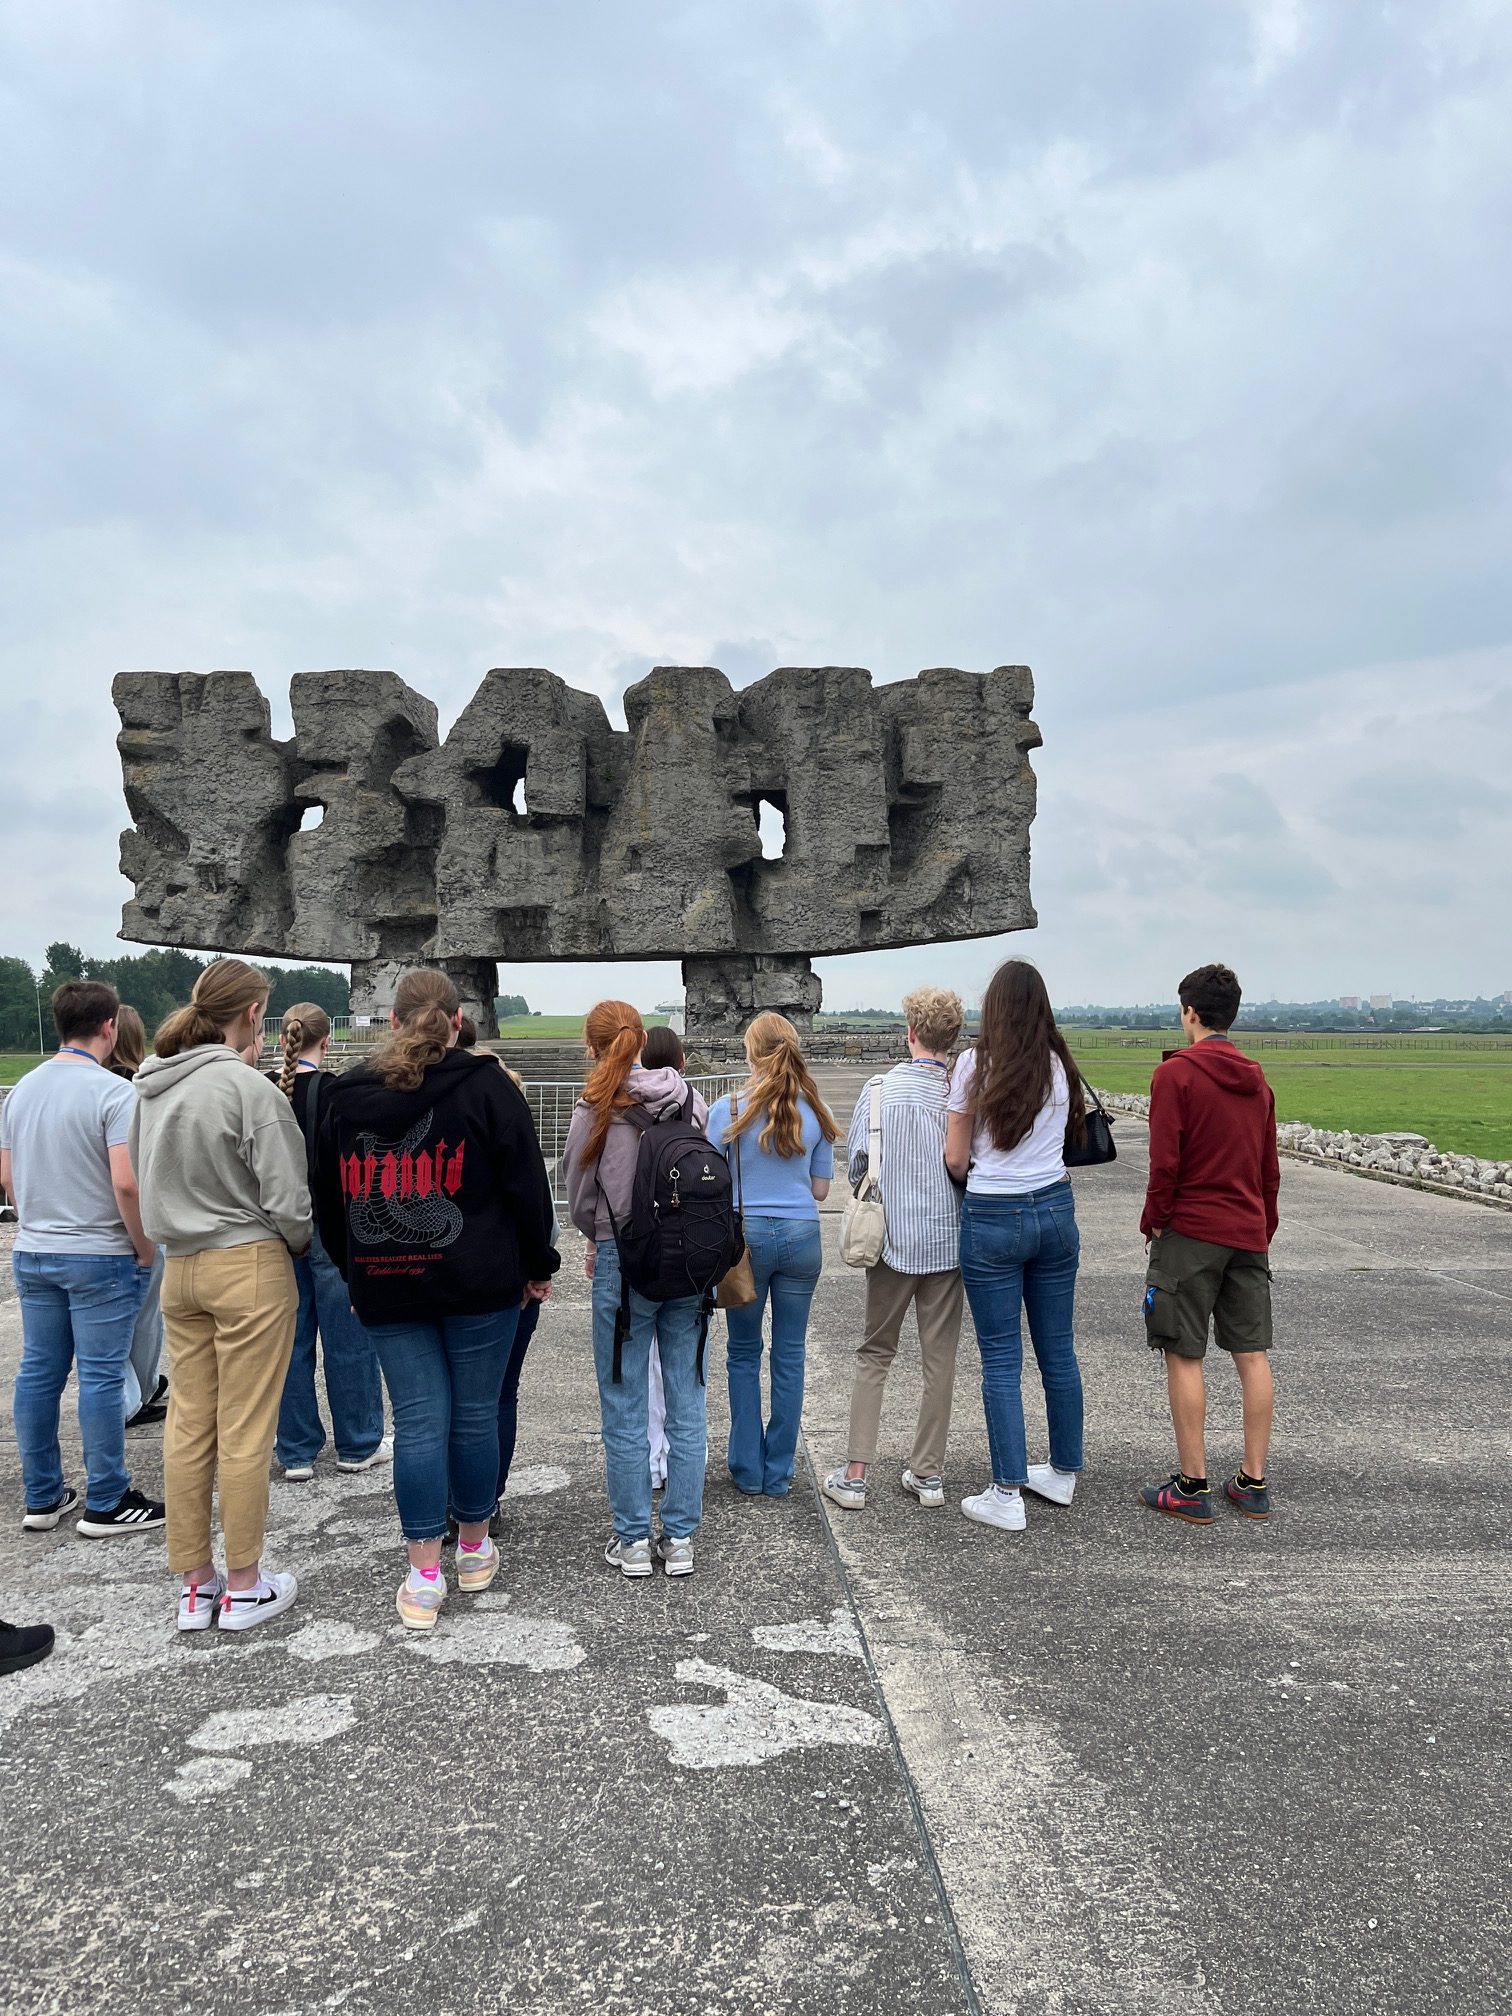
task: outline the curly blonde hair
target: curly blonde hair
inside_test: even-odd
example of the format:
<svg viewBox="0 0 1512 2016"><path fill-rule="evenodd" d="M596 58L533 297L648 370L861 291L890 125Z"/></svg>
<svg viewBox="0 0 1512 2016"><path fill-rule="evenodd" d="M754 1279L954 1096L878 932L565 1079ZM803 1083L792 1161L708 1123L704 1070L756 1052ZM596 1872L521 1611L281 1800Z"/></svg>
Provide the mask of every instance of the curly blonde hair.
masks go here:
<svg viewBox="0 0 1512 2016"><path fill-rule="evenodd" d="M964 1024L964 1009L960 997L951 990L925 983L904 996L901 1006L908 1023L919 1042L942 1054L953 1048Z"/></svg>

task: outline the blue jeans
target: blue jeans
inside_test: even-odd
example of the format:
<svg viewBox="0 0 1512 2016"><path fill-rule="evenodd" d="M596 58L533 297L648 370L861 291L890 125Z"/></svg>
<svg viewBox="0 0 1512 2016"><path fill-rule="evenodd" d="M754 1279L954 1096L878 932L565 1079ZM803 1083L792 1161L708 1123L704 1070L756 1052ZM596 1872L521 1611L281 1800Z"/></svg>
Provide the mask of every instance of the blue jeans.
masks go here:
<svg viewBox="0 0 1512 2016"><path fill-rule="evenodd" d="M518 1309L365 1328L379 1358L392 1402L395 1435L394 1486L403 1534L410 1543L444 1538L449 1502L461 1523L487 1522L494 1508L499 1467L498 1426L500 1393L516 1332Z"/></svg>
<svg viewBox="0 0 1512 2016"><path fill-rule="evenodd" d="M1032 1343L1045 1395L1051 1464L1065 1472L1079 1472L1083 1466L1083 1392L1074 1345L1073 1308L1079 1257L1079 1238L1071 1182L1065 1181L1019 1197L967 1194L962 1210L960 1244L962 1275L982 1358L982 1389L994 1483L1009 1487L1023 1486L1028 1473L1021 1383L1023 1353L1021 1311L1027 1311Z"/></svg>
<svg viewBox="0 0 1512 2016"><path fill-rule="evenodd" d="M622 1346L621 1382L612 1379L615 1321L621 1290L619 1255L613 1239L597 1241L592 1297L593 1340L606 1464L606 1483L615 1533L626 1542L650 1537L652 1500L648 1439L649 1350L654 1336L660 1352L669 1445L666 1485L661 1506L661 1528L671 1538L692 1538L701 1523L707 1447L707 1394L696 1373L700 1298L688 1297L656 1303L630 1291L630 1331Z"/></svg>
<svg viewBox="0 0 1512 2016"><path fill-rule="evenodd" d="M727 1311L727 1375L731 1423L728 1448L729 1471L738 1487L749 1494L788 1495L794 1473L804 1390L807 1321L813 1294L821 1273L822 1245L818 1217L798 1219L747 1214L743 1223L758 1295L750 1305ZM762 1324L768 1297L771 1303L770 1416L763 1429L761 1398Z"/></svg>
<svg viewBox="0 0 1512 2016"><path fill-rule="evenodd" d="M275 1446L276 1460L283 1468L313 1464L326 1440L316 1394L316 1340L319 1335L334 1444L339 1459L360 1460L371 1455L382 1439L384 1423L382 1380L373 1341L351 1310L347 1287L316 1233L308 1254L293 1261L299 1297L293 1353L281 1400Z"/></svg>
<svg viewBox="0 0 1512 2016"><path fill-rule="evenodd" d="M131 1486L125 1460L126 1374L135 1321L151 1274L130 1255L73 1255L15 1251L12 1262L22 1314L23 1350L14 1390L13 1415L27 1506L38 1510L57 1503L65 1488L58 1434L61 1397L74 1363L79 1375L78 1409L86 1472L86 1510L112 1511Z"/></svg>
<svg viewBox="0 0 1512 2016"><path fill-rule="evenodd" d="M521 1308L514 1340L505 1373L498 1410L499 1458L497 1497L501 1500L505 1495L517 1438L518 1392L525 1356L537 1326L542 1305L532 1299Z"/></svg>
<svg viewBox="0 0 1512 2016"><path fill-rule="evenodd" d="M164 1345L164 1327L160 1297L165 1264L164 1248L158 1247L147 1281L146 1292L135 1319L125 1377L125 1410L128 1418L153 1399L159 1378Z"/></svg>

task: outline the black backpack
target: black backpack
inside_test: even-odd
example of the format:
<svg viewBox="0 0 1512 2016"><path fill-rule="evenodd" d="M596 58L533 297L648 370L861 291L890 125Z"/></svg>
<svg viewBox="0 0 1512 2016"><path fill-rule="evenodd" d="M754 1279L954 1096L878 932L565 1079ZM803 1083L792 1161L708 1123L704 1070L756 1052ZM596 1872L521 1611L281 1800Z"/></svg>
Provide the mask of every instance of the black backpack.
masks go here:
<svg viewBox="0 0 1512 2016"><path fill-rule="evenodd" d="M623 1341L629 1332L631 1289L654 1303L699 1295L701 1303L696 1374L704 1380L704 1347L717 1284L742 1256L744 1245L728 1162L693 1119L693 1094L690 1090L681 1109L658 1119L637 1103L623 1110L622 1117L638 1130L640 1139L629 1214L621 1225L605 1197L620 1261L621 1297L615 1325L612 1380L621 1381Z"/></svg>

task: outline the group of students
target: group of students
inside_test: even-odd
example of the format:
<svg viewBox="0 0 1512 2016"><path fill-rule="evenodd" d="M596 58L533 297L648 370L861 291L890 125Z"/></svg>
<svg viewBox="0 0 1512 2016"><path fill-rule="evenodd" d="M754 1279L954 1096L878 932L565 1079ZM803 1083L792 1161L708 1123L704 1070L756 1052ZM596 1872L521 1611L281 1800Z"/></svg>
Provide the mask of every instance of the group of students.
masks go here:
<svg viewBox="0 0 1512 2016"><path fill-rule="evenodd" d="M285 1017L282 1069L259 1071L269 981L241 960L220 959L202 972L189 1005L167 1019L129 1087L110 1071L126 1013L100 983L70 982L54 998L61 1050L11 1095L0 1136L0 1178L21 1210L15 1262L25 1336L14 1411L31 1528L49 1530L77 1505L58 1456L58 1407L71 1362L77 1362L88 1489L81 1533L166 1528L181 1630L253 1628L295 1602L295 1576L262 1568L272 1455L291 1479L308 1478L323 1439L313 1377L318 1330L339 1467L356 1471L388 1459L409 1563L394 1602L406 1628L431 1630L449 1593L442 1551L454 1543L456 1587L477 1594L499 1574L498 1511L513 1454L523 1356L561 1261L549 1176L520 1082L476 1042L449 978L420 967L399 978L388 1037L370 1059L338 1076L322 1072L330 1022L308 1003ZM986 989L976 1047L956 1058L964 1017L956 994L923 986L905 998L909 1058L862 1090L846 1138L848 1184L880 1188L886 1239L868 1274L846 1457L820 1488L845 1511L868 1502L885 1384L910 1307L920 1335L923 1398L902 1488L927 1508L945 1503L944 1464L964 1303L979 1340L991 1478L960 1502L968 1519L1009 1532L1025 1528L1024 1492L1068 1506L1083 1465L1083 1393L1073 1331L1079 1237L1066 1157L1085 1130L1084 1089L1035 968L1010 959ZM710 1109L686 1080L679 1042L621 1001L604 1001L585 1020L589 1072L564 1149L569 1219L585 1239L611 1528L604 1559L626 1577L691 1574L708 1462L705 1363L711 1294L642 1294L625 1255L651 1132L689 1130L733 1179L744 1283L726 1307L730 1477L743 1494L783 1498L793 1487L802 1410L808 1315L822 1267L819 1210L831 1187L838 1130L785 1017L761 1014L746 1033L747 1080ZM1274 1106L1261 1072L1228 1041L1240 994L1231 971L1214 965L1181 982L1183 1024L1193 1044L1155 1072L1145 1233L1152 1245L1144 1301L1147 1335L1166 1360L1180 1467L1141 1494L1151 1509L1202 1524L1215 1517L1203 1452L1203 1357L1211 1321L1242 1375L1246 1461L1225 1492L1248 1517L1269 1515L1269 1242L1277 1223ZM163 1453L165 1506L136 1493L124 1471L127 1375L106 1328L147 1306L158 1269L171 1372ZM1046 1398L1048 1460L1029 1463L1021 1389L1024 1314ZM211 1520L217 1484L225 1567L215 1566ZM76 1183L82 1151L95 1150L93 1187ZM65 1198L55 1172L66 1160L76 1174Z"/></svg>

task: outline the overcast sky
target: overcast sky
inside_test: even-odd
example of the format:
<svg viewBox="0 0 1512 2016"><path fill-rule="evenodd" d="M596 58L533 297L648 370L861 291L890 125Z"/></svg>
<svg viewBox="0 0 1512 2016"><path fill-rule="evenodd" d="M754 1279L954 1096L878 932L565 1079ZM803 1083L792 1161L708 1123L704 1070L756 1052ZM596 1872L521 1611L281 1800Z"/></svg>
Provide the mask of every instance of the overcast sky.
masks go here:
<svg viewBox="0 0 1512 2016"><path fill-rule="evenodd" d="M890 1002L923 970L974 993L1006 950L1036 958L1057 1001L1166 999L1192 963L1227 957L1254 996L1512 987L1512 10L1494 0L869 0L512 7L406 1L0 0L0 688L5 736L0 948L35 960L54 936L108 952L123 898L111 676L121 668L253 670L287 733L287 679L308 667L387 666L438 700L445 728L491 664L543 665L617 703L654 662L718 663L740 684L780 664L861 663L888 680L930 665L1032 664L1042 733L1033 879L1041 929L1008 940L822 962L830 1006ZM611 987L648 1004L675 985L675 968L503 968L540 1007L575 1010Z"/></svg>

